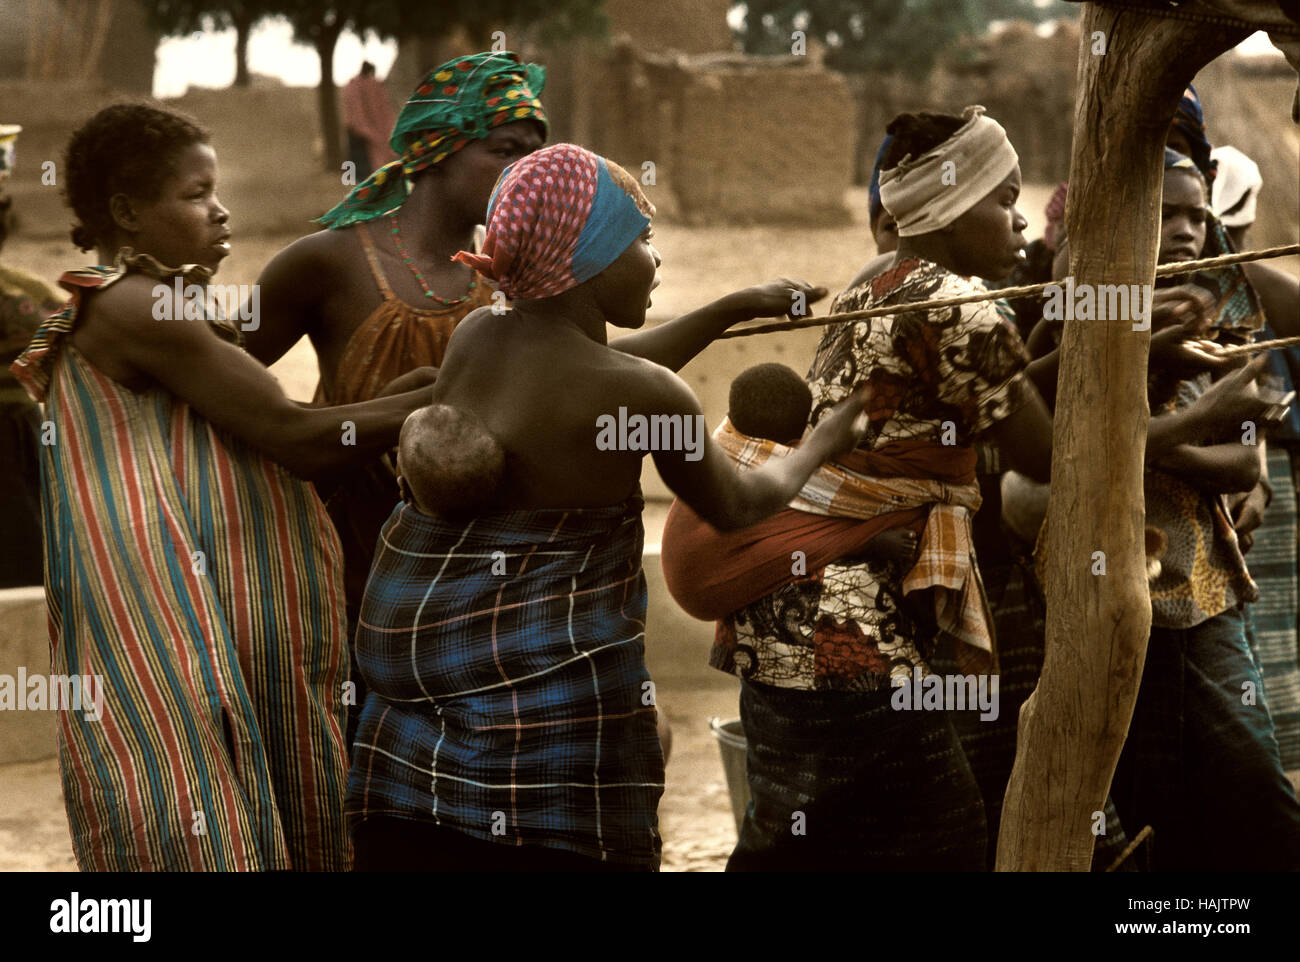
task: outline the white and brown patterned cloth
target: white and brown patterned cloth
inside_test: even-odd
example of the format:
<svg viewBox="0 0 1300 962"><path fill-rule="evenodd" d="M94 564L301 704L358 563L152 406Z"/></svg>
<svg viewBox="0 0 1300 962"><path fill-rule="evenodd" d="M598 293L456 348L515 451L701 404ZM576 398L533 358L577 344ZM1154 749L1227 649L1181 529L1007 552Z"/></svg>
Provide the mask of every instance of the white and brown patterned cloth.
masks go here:
<svg viewBox="0 0 1300 962"><path fill-rule="evenodd" d="M838 466L824 467L791 507L849 517L870 517L872 511L928 506L918 563L906 571L897 563L845 558L818 568L726 617L720 622L711 665L747 679L779 687L827 690L876 690L926 665L940 629L965 643L956 646L965 671L997 670L992 624L974 556L969 519L981 504L974 478L973 439L1032 399L1033 388L1024 371L1029 358L1004 303L989 301L927 311L907 310L907 303L985 291L982 284L920 259L907 259L865 284L840 293L831 309L834 313L897 303L899 313L827 328L808 378L814 399L813 423L864 382L872 386L868 430L857 450ZM887 475L855 476L842 468L858 455L895 466ZM964 457L970 461L963 477L940 470L943 462L956 464ZM932 604L905 603L909 594L933 588ZM745 448L732 457L754 459Z"/></svg>

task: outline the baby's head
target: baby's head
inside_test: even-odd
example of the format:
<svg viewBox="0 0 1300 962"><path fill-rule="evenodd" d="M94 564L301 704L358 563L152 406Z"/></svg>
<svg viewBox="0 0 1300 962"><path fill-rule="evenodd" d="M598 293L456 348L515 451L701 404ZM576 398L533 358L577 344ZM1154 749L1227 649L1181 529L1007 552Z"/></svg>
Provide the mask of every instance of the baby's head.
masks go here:
<svg viewBox="0 0 1300 962"><path fill-rule="evenodd" d="M749 368L734 379L730 387L728 417L734 427L743 434L791 445L802 438L811 412L812 398L808 385L794 370L780 363L764 363Z"/></svg>
<svg viewBox="0 0 1300 962"><path fill-rule="evenodd" d="M476 415L469 411L443 404L436 404L416 410L406 418L400 434L397 461L402 496L424 514L436 515L472 514L490 507L504 480L505 454L503 447Z"/></svg>

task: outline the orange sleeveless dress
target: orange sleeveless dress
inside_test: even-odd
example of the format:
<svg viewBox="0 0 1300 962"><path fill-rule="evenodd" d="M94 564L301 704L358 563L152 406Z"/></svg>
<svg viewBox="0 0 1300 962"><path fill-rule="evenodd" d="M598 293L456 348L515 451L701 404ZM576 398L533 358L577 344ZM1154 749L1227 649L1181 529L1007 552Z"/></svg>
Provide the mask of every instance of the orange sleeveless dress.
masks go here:
<svg viewBox="0 0 1300 962"><path fill-rule="evenodd" d="M493 291L481 275L466 300L452 306L427 309L414 308L395 295L384 273L367 224L356 225L371 272L382 298L381 304L354 330L330 379L324 371L312 402L319 405L351 404L372 399L393 379L420 366L441 366L449 339L457 324L472 311L491 304ZM325 500L343 545L349 625L353 625L371 565L379 531L400 498L394 474L382 458L365 467L349 471L337 478L338 483Z"/></svg>

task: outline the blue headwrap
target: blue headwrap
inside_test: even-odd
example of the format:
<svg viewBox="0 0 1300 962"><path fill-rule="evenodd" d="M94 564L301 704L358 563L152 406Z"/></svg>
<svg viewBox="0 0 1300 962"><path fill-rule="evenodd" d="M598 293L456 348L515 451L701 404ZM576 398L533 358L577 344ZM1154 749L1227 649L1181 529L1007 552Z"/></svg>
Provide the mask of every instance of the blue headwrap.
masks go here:
<svg viewBox="0 0 1300 962"><path fill-rule="evenodd" d="M887 134L881 144L876 155L869 183L869 220L873 226L885 211L880 196L880 177L883 159L893 142L893 136Z"/></svg>
<svg viewBox="0 0 1300 962"><path fill-rule="evenodd" d="M1194 174L1205 184L1204 176L1198 165L1189 157L1169 147L1164 148L1164 169L1184 169Z"/></svg>
<svg viewBox="0 0 1300 962"><path fill-rule="evenodd" d="M1173 126L1181 132L1187 141L1191 151L1190 157L1208 184L1213 181L1218 166L1211 156L1212 147L1208 139L1201 103L1193 86L1189 85L1181 100L1173 120Z"/></svg>

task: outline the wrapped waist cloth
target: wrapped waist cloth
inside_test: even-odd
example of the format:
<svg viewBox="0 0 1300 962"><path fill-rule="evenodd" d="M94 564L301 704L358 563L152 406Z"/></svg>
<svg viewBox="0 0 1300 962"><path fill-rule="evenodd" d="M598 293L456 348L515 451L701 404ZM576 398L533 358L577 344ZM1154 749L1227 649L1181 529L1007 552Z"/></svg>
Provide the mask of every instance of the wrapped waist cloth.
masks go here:
<svg viewBox="0 0 1300 962"><path fill-rule="evenodd" d="M937 626L959 642L958 659L964 670L985 671L996 668L992 622L975 558L969 519L980 508L980 492L974 480L974 450L917 442L896 442L879 451L856 451L815 471L788 509L754 525L732 532L719 532L679 501L670 510L663 535L662 558L666 584L677 603L696 618L721 618L838 559L858 551L883 531L906 526L920 532L920 554L900 585L905 594L932 588ZM724 419L713 438L742 470L759 466L771 458L788 456L788 447L743 435Z"/></svg>
<svg viewBox="0 0 1300 962"><path fill-rule="evenodd" d="M655 809L663 789L663 759L658 739L652 686L644 663L645 581L642 569L641 498L635 497L622 504L598 509L552 509L496 513L454 520L427 516L401 503L381 530L356 636L357 662L370 689L357 737L347 803L352 821L379 814L429 820L488 841L511 845L540 845L632 865L658 865L660 846Z"/></svg>

